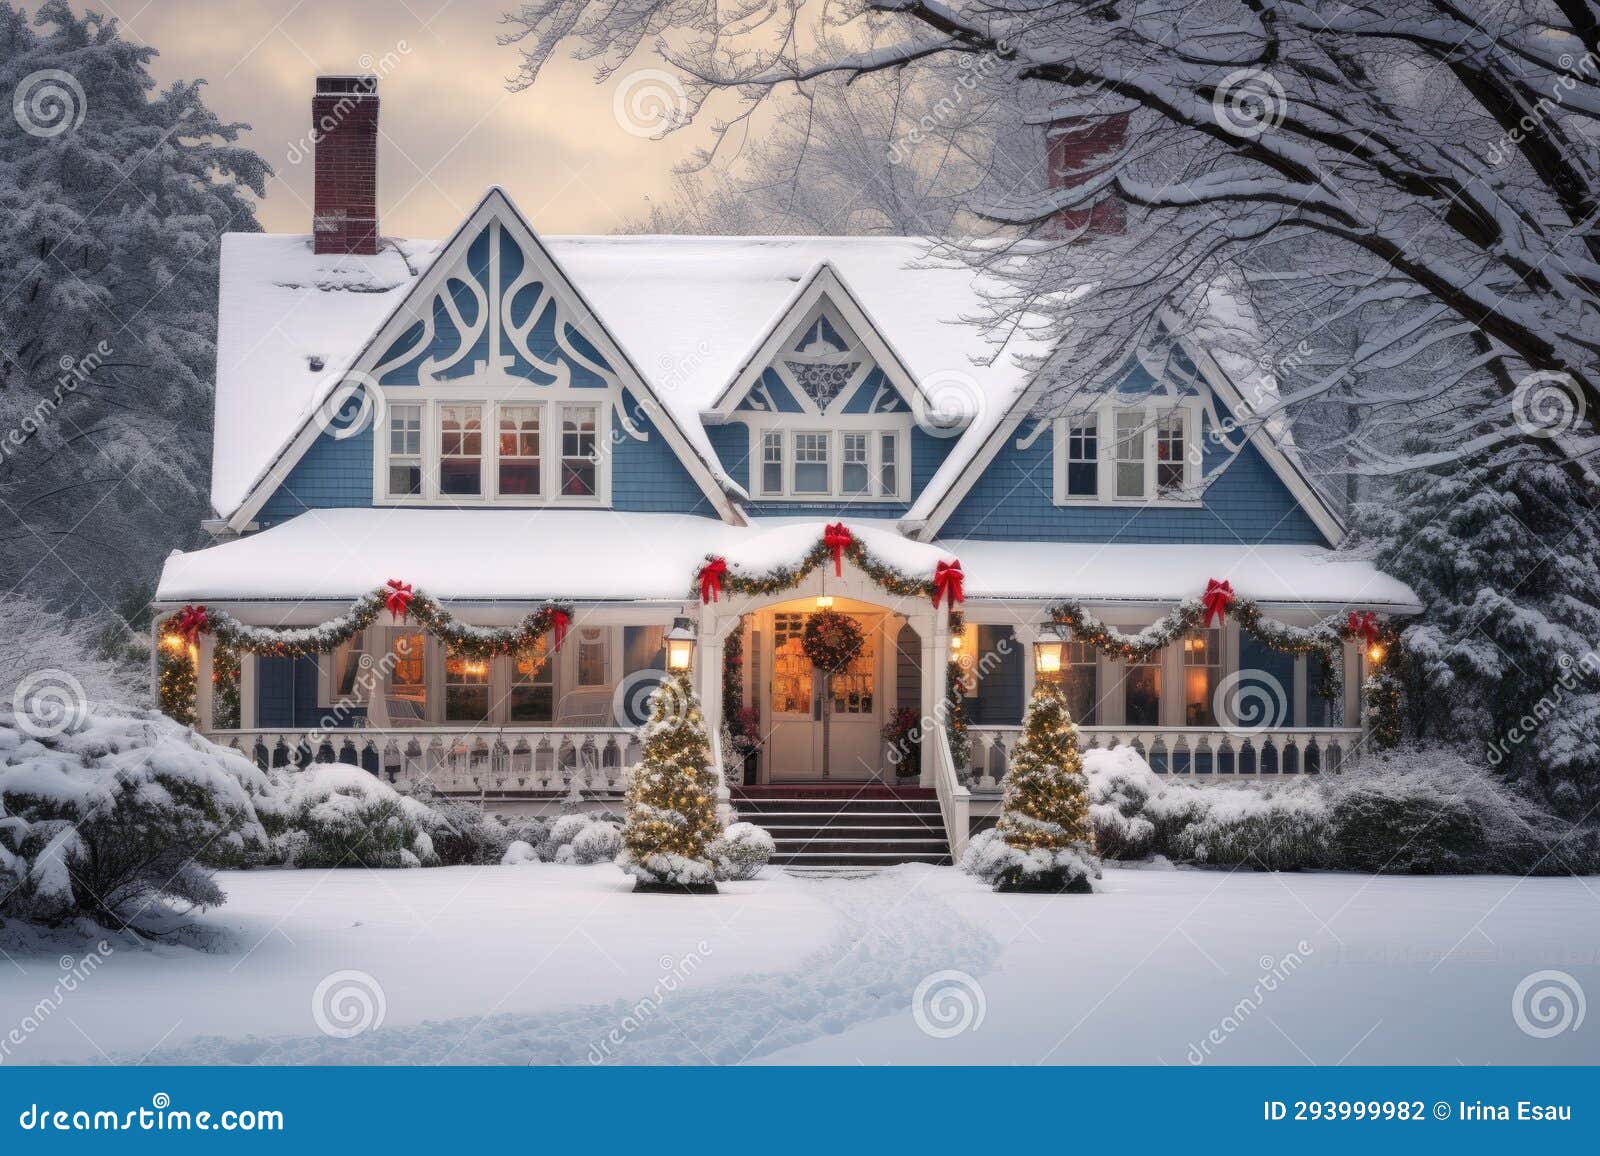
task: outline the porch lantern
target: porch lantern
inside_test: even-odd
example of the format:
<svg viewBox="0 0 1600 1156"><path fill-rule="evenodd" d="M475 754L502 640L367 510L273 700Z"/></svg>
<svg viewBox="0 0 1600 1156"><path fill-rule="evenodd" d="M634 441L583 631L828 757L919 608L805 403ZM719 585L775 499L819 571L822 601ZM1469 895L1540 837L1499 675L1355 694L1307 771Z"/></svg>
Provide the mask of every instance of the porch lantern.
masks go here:
<svg viewBox="0 0 1600 1156"><path fill-rule="evenodd" d="M674 671L686 671L690 669L696 642L696 637L686 618L678 618L665 636L668 669Z"/></svg>
<svg viewBox="0 0 1600 1156"><path fill-rule="evenodd" d="M816 596L815 602L816 608L820 610L831 609L834 604L834 597L831 595L824 594Z"/></svg>
<svg viewBox="0 0 1600 1156"><path fill-rule="evenodd" d="M1054 624L1049 624L1040 629L1038 638L1034 643L1035 668L1037 673L1043 675L1055 675L1061 671L1066 637L1060 627Z"/></svg>

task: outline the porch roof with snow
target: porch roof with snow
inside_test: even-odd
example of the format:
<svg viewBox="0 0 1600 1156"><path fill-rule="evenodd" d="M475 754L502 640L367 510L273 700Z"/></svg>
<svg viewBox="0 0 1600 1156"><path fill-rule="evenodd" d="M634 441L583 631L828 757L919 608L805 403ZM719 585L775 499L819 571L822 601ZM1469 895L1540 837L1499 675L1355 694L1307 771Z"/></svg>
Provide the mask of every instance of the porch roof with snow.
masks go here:
<svg viewBox="0 0 1600 1156"><path fill-rule="evenodd" d="M718 555L748 572L794 563L822 538L825 520L794 518L758 519L743 527L689 515L581 510L450 510L345 508L311 511L259 533L167 559L156 594L157 603L350 601L397 577L441 598L460 601L691 602L693 579L707 555ZM977 541L919 542L906 537L889 521L853 519L848 527L874 555L905 573L930 578L940 561L961 560L968 600L1044 601L1070 599L1099 604L1168 604L1199 595L1210 578L1229 579L1239 594L1265 603L1314 609L1357 607L1406 614L1421 610L1412 590L1365 560L1309 546L1095 544Z"/></svg>

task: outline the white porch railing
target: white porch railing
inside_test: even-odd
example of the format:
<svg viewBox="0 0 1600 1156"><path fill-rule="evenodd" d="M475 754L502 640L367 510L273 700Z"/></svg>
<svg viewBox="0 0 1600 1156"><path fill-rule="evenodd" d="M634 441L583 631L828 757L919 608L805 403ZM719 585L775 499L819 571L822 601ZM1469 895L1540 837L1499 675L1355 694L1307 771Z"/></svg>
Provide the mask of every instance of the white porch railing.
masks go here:
<svg viewBox="0 0 1600 1156"><path fill-rule="evenodd" d="M970 790L960 782L945 730L941 726L931 733L933 753L933 780L953 860L959 864L970 836Z"/></svg>
<svg viewBox="0 0 1600 1156"><path fill-rule="evenodd" d="M1078 731L1080 749L1133 746L1158 773L1195 781L1222 781L1276 774L1337 773L1354 757L1364 734L1360 728L1275 728L1257 733L1231 732L1218 728L1079 726ZM1023 734L1020 726L974 726L969 726L969 780L977 791L993 791L1003 782L1012 750Z"/></svg>
<svg viewBox="0 0 1600 1156"><path fill-rule="evenodd" d="M309 728L272 728L210 731L208 737L218 744L236 749L263 767L321 761L343 762L363 767L406 791L428 784L440 792L489 794L516 793L622 794L629 773L642 757L642 743L635 730L612 727L501 728L399 727L316 730Z"/></svg>

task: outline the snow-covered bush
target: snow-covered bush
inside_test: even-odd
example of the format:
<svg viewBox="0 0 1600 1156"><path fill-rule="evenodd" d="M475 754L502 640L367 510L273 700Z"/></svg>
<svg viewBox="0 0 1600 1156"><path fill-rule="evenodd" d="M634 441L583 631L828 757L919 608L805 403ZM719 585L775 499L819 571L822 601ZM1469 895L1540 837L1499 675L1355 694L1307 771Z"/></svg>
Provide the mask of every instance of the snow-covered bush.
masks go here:
<svg viewBox="0 0 1600 1156"><path fill-rule="evenodd" d="M511 842L524 842L537 850L545 841L549 834L550 825L543 819L532 816L515 816L504 819L507 835Z"/></svg>
<svg viewBox="0 0 1600 1156"><path fill-rule="evenodd" d="M508 846L501 859L501 865L512 866L536 864L540 862L535 848L528 842L521 840L513 840Z"/></svg>
<svg viewBox="0 0 1600 1156"><path fill-rule="evenodd" d="M237 753L220 748L154 712L89 710L56 715L0 713L0 917L55 925L83 915L108 926L155 930L170 915L168 904L203 907L220 904L225 898L211 876L211 867L242 865L247 855L267 842L255 806L267 796L266 776Z"/></svg>
<svg viewBox="0 0 1600 1156"><path fill-rule="evenodd" d="M622 848L622 829L616 822L596 821L590 823L577 833L570 844L574 862L580 865L590 865L614 860Z"/></svg>
<svg viewBox="0 0 1600 1156"><path fill-rule="evenodd" d="M445 822L420 801L403 795L362 768L342 763L314 763L302 769L282 768L272 771L272 800L260 809L263 823L272 836L270 860L294 867L412 867L438 864L430 833Z"/></svg>
<svg viewBox="0 0 1600 1156"><path fill-rule="evenodd" d="M411 796L426 809L417 815L429 835L439 866L500 864L513 838L505 823L472 800L440 795L429 788Z"/></svg>
<svg viewBox="0 0 1600 1156"><path fill-rule="evenodd" d="M756 878L775 852L775 843L771 834L764 829L747 822L737 822L729 825L709 847L709 853L716 866L718 880L747 880Z"/></svg>
<svg viewBox="0 0 1600 1156"><path fill-rule="evenodd" d="M1295 783L1279 789L1215 789L1203 810L1173 834L1165 853L1174 858L1218 865L1244 865L1267 870L1293 870L1334 865L1330 847L1331 825L1326 799L1311 784Z"/></svg>

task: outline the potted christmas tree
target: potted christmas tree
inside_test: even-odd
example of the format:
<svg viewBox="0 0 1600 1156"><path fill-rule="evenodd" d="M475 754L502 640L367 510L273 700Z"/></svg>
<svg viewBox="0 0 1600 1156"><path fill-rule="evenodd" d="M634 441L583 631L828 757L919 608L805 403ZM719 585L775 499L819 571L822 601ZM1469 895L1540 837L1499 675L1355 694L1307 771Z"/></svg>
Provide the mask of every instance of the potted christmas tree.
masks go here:
<svg viewBox="0 0 1600 1156"><path fill-rule="evenodd" d="M709 845L721 833L716 814L717 783L706 724L687 671L681 671L662 684L653 697L641 763L633 772L627 789L623 849L617 861L624 871L636 877L635 891L715 894L717 890Z"/></svg>

